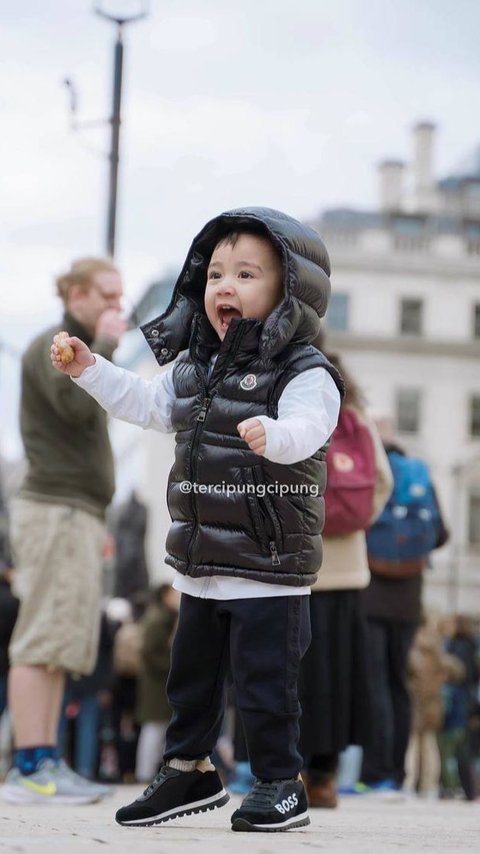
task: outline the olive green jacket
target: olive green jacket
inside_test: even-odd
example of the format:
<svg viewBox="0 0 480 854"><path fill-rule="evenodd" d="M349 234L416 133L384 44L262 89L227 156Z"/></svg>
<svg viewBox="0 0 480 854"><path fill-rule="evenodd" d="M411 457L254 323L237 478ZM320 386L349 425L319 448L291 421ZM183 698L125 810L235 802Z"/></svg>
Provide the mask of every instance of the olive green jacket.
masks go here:
<svg viewBox="0 0 480 854"><path fill-rule="evenodd" d="M28 468L19 496L31 499L80 507L102 518L114 492L114 462L107 427L107 415L95 400L64 375L53 368L50 359L50 349L54 335L62 329L80 338L94 351L111 360L116 343L106 338L93 339L78 322L66 313L61 323L39 335L26 350L22 361L21 432L28 464Z"/></svg>

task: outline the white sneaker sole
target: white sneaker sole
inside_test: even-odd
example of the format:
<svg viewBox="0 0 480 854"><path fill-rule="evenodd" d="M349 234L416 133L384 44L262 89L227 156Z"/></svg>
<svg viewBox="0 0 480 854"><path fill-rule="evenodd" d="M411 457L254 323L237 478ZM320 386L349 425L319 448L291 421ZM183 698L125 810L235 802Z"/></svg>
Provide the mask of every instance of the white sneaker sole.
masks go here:
<svg viewBox="0 0 480 854"><path fill-rule="evenodd" d="M18 804L42 804L46 805L53 804L67 804L78 805L94 803L101 798L97 795L60 795L56 794L50 795L43 795L21 787L22 786L10 786L4 783L1 793L4 800L9 803Z"/></svg>
<svg viewBox="0 0 480 854"><path fill-rule="evenodd" d="M311 823L307 812L304 813L294 816L282 822L267 824L255 824L248 821L248 819L239 817L234 820L232 824L232 830L242 832L280 832L307 826Z"/></svg>
<svg viewBox="0 0 480 854"><path fill-rule="evenodd" d="M229 794L223 789L213 796L172 809L151 817L122 821L115 820L123 826L151 826L165 822L176 818L204 812L218 808L226 804L230 799Z"/></svg>

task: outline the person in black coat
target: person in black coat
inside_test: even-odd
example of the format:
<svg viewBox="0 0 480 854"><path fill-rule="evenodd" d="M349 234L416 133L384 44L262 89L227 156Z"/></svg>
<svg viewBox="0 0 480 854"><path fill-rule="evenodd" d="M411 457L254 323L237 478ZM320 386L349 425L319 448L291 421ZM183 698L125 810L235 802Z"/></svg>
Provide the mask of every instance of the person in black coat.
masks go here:
<svg viewBox="0 0 480 854"><path fill-rule="evenodd" d="M19 601L12 592L11 585L13 570L9 568L0 569L0 717L7 706L7 679L9 667L8 647L18 613Z"/></svg>

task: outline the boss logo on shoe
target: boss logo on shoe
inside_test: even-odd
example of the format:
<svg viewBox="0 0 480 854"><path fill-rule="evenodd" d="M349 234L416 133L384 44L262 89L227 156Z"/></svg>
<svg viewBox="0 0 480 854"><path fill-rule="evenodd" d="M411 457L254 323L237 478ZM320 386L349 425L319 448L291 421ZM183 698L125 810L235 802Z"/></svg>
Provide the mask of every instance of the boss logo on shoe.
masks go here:
<svg viewBox="0 0 480 854"><path fill-rule="evenodd" d="M246 391L252 390L256 387L257 383L257 377L253 374L247 374L240 382L239 384L242 389Z"/></svg>
<svg viewBox="0 0 480 854"><path fill-rule="evenodd" d="M275 804L275 809L283 815L287 813L296 806L298 805L298 799L297 794L294 793L281 801L281 803Z"/></svg>

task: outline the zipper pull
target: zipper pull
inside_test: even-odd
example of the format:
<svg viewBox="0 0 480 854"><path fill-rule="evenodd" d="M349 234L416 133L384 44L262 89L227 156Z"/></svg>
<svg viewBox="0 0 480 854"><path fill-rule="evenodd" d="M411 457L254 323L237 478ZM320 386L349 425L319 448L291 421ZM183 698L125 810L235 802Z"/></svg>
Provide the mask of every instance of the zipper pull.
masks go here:
<svg viewBox="0 0 480 854"><path fill-rule="evenodd" d="M203 401L201 409L198 415L196 420L200 422L204 422L205 420L207 411L210 404L211 400L209 397L205 397Z"/></svg>
<svg viewBox="0 0 480 854"><path fill-rule="evenodd" d="M276 566L280 565L280 561L276 545L274 541L270 541L269 546L272 558L272 566Z"/></svg>

